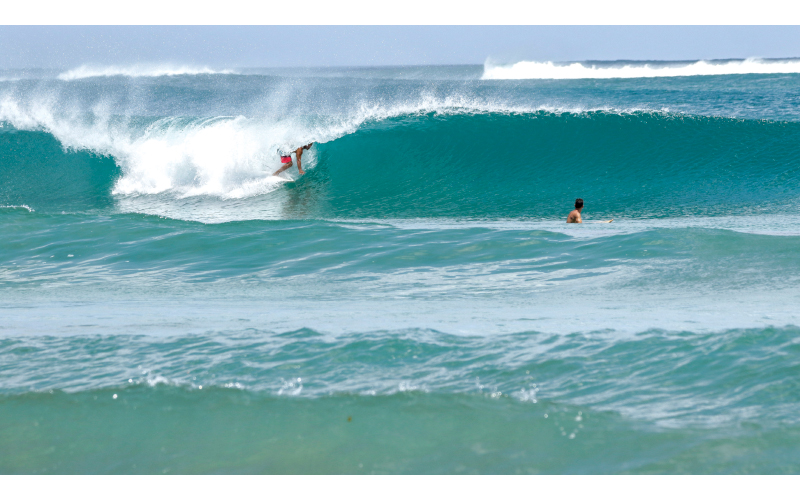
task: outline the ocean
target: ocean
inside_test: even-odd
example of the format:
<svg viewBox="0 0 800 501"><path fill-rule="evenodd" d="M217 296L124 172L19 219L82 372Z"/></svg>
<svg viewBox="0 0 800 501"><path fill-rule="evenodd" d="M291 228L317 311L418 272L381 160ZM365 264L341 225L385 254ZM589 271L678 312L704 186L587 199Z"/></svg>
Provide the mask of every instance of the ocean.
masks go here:
<svg viewBox="0 0 800 501"><path fill-rule="evenodd" d="M214 68L161 64L0 71L0 471L5 474L303 474L630 474L800 474L800 60L749 60L484 64L469 66L322 68ZM311 143L300 177L296 166L277 176L279 152ZM583 225L564 224L578 197L584 198Z"/></svg>

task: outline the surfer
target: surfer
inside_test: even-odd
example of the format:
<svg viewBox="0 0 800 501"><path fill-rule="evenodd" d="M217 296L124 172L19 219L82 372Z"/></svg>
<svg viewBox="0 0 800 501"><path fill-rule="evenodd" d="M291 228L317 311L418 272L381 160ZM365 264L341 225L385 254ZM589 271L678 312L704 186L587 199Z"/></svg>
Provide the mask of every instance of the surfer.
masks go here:
<svg viewBox="0 0 800 501"><path fill-rule="evenodd" d="M584 205L583 199L579 198L575 200L575 209L569 213L567 223L582 223L581 213ZM613 219L606 221L602 221L605 223L609 223L613 221Z"/></svg>
<svg viewBox="0 0 800 501"><path fill-rule="evenodd" d="M280 150L278 150L282 164L282 167L276 171L273 175L277 175L289 168L293 165L291 153L285 154ZM304 150L308 150L313 144L313 142L306 145L296 149L294 152L296 156L297 160L297 164L300 175L304 174L301 163L301 158Z"/></svg>

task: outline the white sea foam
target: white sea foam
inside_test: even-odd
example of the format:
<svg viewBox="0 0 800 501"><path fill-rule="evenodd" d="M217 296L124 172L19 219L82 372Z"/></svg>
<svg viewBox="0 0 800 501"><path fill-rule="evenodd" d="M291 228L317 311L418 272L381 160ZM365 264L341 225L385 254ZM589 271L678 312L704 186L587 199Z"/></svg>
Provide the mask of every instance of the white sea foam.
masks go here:
<svg viewBox="0 0 800 501"><path fill-rule="evenodd" d="M119 195L146 195L169 193L178 198L207 195L223 198L243 198L270 192L290 178L270 176L280 165L277 148L285 150L312 141L326 141L334 139L353 129L354 124L343 122L324 124L304 123L300 120L271 120L266 118L218 117L200 119L166 118L138 125L127 119L114 118L107 106L100 102L93 107L90 114L80 110L65 111L51 98L21 103L8 95L0 99L0 121L6 121L18 129L47 131L55 136L66 149L90 151L100 155L113 157L123 172L112 191ZM305 168L313 168L317 162L312 149L303 158Z"/></svg>
<svg viewBox="0 0 800 501"><path fill-rule="evenodd" d="M35 212L32 208L27 205L23 204L24 205L6 205L0 206L0 209L24 209L28 211L30 213Z"/></svg>
<svg viewBox="0 0 800 501"><path fill-rule="evenodd" d="M136 64L132 65L122 66L117 65L103 66L83 65L77 68L58 74L58 79L67 81L86 78L122 76L129 77L152 77L207 74L229 74L236 73L232 70L215 70L205 66L201 67L185 65L157 64Z"/></svg>
<svg viewBox="0 0 800 501"><path fill-rule="evenodd" d="M564 63L523 61L508 65L497 65L487 60L485 64L482 79L594 79L671 77L742 74L777 74L800 73L800 59L784 60L769 60L750 58L743 60L709 61L702 60L694 62L678 63L661 62L657 63L627 63L618 65L608 64L598 65L584 62Z"/></svg>
<svg viewBox="0 0 800 501"><path fill-rule="evenodd" d="M276 125L239 117L220 117L215 119L184 121L169 118L156 121L140 134L132 133L117 141L109 151L122 167L123 173L113 190L114 194L129 195L152 194L171 192L180 197L209 195L225 198L239 198L261 194L274 190L284 180L268 175L279 166L275 149L285 134Z"/></svg>

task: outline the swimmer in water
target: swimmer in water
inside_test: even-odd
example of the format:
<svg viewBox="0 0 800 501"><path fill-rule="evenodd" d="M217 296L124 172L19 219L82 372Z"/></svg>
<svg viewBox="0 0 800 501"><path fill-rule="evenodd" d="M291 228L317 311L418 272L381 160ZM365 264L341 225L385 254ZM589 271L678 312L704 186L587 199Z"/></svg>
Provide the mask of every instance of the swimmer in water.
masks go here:
<svg viewBox="0 0 800 501"><path fill-rule="evenodd" d="M291 157L291 153L285 154L279 150L279 153L281 157L282 167L276 171L273 175L277 175L289 168L293 166L292 158ZM304 173L301 163L301 158L304 150L308 150L313 144L313 142L306 145L296 149L294 152L296 156L297 160L298 171L302 176Z"/></svg>
<svg viewBox="0 0 800 501"><path fill-rule="evenodd" d="M575 209L569 213L566 223L582 223L581 213L584 205L583 199L579 198L575 200ZM606 221L602 221L605 223L609 223L613 221L613 219Z"/></svg>

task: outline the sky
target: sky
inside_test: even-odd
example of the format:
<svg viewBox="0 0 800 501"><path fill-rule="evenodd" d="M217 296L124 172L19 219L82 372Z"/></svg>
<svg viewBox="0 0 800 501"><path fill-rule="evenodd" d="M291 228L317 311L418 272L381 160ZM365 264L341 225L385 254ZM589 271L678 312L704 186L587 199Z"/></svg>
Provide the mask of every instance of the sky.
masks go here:
<svg viewBox="0 0 800 501"><path fill-rule="evenodd" d="M0 26L0 68L47 68L68 69L85 64L103 65L165 62L209 66L215 69L253 67L287 67L482 64L488 59L505 64L522 60L545 61L624 60L686 60L760 57L771 58L800 57L800 26Z"/></svg>

